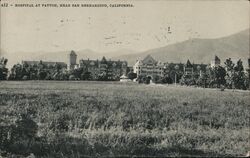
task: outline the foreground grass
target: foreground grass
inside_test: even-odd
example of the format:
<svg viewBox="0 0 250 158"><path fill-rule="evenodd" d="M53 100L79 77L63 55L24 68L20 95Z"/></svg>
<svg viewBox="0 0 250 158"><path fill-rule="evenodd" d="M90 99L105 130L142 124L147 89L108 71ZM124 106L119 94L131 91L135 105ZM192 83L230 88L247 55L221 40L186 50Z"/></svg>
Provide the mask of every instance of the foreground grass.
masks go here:
<svg viewBox="0 0 250 158"><path fill-rule="evenodd" d="M32 141L24 139L13 140L11 144L0 146L7 152L22 155L26 155L30 153L41 156L66 157L95 156L103 155L110 156L132 156L132 155L143 156L241 156L246 154L250 149L250 119L249 92L239 92L169 86L147 85L140 85L132 83L106 82L47 82L29 81L27 82L0 82L0 120L4 127L14 124L20 114L27 114L35 121L38 126L36 137Z"/></svg>

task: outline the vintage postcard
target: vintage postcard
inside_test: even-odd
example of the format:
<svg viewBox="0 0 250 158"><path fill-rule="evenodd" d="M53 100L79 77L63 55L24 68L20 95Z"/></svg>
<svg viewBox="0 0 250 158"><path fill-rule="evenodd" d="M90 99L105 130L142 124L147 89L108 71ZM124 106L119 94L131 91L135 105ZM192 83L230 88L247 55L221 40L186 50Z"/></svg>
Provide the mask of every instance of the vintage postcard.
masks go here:
<svg viewBox="0 0 250 158"><path fill-rule="evenodd" d="M249 0L202 0L72 0L0 0L0 157L138 157L250 157L250 125L249 121L250 113L250 5Z"/></svg>

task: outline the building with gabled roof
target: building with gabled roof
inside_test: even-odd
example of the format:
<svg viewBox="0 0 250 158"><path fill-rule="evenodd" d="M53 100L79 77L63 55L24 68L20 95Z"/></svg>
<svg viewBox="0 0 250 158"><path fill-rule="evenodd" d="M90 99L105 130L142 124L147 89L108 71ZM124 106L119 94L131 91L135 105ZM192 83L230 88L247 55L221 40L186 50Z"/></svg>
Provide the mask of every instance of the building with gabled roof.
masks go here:
<svg viewBox="0 0 250 158"><path fill-rule="evenodd" d="M23 66L25 64L32 66L42 64L48 67L58 65L62 67L63 68L67 68L67 64L63 62L58 62L44 61L40 60L42 61L29 61L23 60L25 61L22 61Z"/></svg>
<svg viewBox="0 0 250 158"><path fill-rule="evenodd" d="M90 72L93 79L97 79L101 76L106 76L107 78L107 80L119 80L122 75L127 73L127 67L128 65L126 61L122 61L118 60L119 61L107 60L104 56L99 62L98 58L97 60L93 60L87 59L88 60L81 59L79 62L79 67L83 69L84 72Z"/></svg>
<svg viewBox="0 0 250 158"><path fill-rule="evenodd" d="M163 76L163 73L164 63L160 61L156 61L151 55L147 55L143 60L137 60L137 61L133 67L133 72L137 74L137 76L148 76L152 78L154 78L156 76Z"/></svg>
<svg viewBox="0 0 250 158"><path fill-rule="evenodd" d="M190 61L188 58L187 62L184 67L184 74L187 75L192 75L194 71L193 63L192 65Z"/></svg>
<svg viewBox="0 0 250 158"><path fill-rule="evenodd" d="M178 81L181 77L181 76L185 75L187 77L194 77L201 74L201 73L206 71L207 64L193 64L189 61L191 60L187 60L186 64L180 63L165 63L160 61L156 61L152 56L148 55L142 60L137 60L134 66L133 67L133 72L136 73L138 78L140 78L140 76L146 77L150 77L152 79L156 77L157 78L166 77L166 76L171 78L173 81L176 80Z"/></svg>

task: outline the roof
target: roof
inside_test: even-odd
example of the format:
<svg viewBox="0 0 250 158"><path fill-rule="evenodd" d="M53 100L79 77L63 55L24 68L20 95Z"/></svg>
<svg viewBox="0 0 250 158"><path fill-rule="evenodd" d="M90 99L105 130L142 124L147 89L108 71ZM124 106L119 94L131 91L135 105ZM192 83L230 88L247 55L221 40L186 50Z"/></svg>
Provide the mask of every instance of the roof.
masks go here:
<svg viewBox="0 0 250 158"><path fill-rule="evenodd" d="M150 55L148 55L141 61L145 64L155 64L158 62Z"/></svg>
<svg viewBox="0 0 250 158"><path fill-rule="evenodd" d="M138 60L135 64L134 66L139 66L143 65L142 61L140 60Z"/></svg>
<svg viewBox="0 0 250 158"><path fill-rule="evenodd" d="M180 63L165 63L164 66L166 69L171 70L176 69L178 67L179 70L183 69L184 64Z"/></svg>
<svg viewBox="0 0 250 158"><path fill-rule="evenodd" d="M51 61L53 62L49 61L22 61L22 64L27 63L25 64L32 65L36 65L40 63L41 62L43 63L41 64L49 65L53 65L58 64L62 66L67 66L67 64L63 62L55 62Z"/></svg>
<svg viewBox="0 0 250 158"><path fill-rule="evenodd" d="M102 61L101 59L101 64L107 64L107 61L105 57L103 55Z"/></svg>
<svg viewBox="0 0 250 158"><path fill-rule="evenodd" d="M186 67L193 67L193 66L188 58L186 65Z"/></svg>
<svg viewBox="0 0 250 158"><path fill-rule="evenodd" d="M121 68L123 66L127 66L127 62L125 61L117 61L109 60L108 62L104 56L101 61L95 60L85 60L81 59L80 62L82 64L86 66L91 66L98 67L100 63L101 64L105 64L109 66L107 67L112 67Z"/></svg>
<svg viewBox="0 0 250 158"><path fill-rule="evenodd" d="M70 55L74 55L77 56L77 54L72 50L70 53Z"/></svg>
<svg viewBox="0 0 250 158"><path fill-rule="evenodd" d="M159 66L164 66L164 63L160 61L158 61L157 64Z"/></svg>
<svg viewBox="0 0 250 158"><path fill-rule="evenodd" d="M98 66L99 62L98 60L88 60L90 59L86 60L81 59L80 62L81 64L93 66Z"/></svg>

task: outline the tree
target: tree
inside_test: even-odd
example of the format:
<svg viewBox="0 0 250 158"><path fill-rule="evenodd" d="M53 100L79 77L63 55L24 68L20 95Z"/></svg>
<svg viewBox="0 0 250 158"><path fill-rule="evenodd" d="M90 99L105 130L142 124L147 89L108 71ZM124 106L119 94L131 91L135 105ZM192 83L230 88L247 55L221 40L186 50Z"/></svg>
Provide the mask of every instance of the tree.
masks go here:
<svg viewBox="0 0 250 158"><path fill-rule="evenodd" d="M103 81L107 81L108 80L108 76L106 72L104 72L106 71L102 72L99 74L98 75L98 80Z"/></svg>
<svg viewBox="0 0 250 158"><path fill-rule="evenodd" d="M153 83L161 83L162 81L162 77L161 77L157 75L153 77L152 80Z"/></svg>
<svg viewBox="0 0 250 158"><path fill-rule="evenodd" d="M219 87L220 89L221 85L225 85L226 81L225 82L226 71L222 66L218 66L214 68L215 80L214 80L217 86L218 89Z"/></svg>
<svg viewBox="0 0 250 158"><path fill-rule="evenodd" d="M150 81L153 79L149 76L147 76L145 82L143 83L147 84L150 84Z"/></svg>
<svg viewBox="0 0 250 158"><path fill-rule="evenodd" d="M180 80L181 85L184 85L191 86L196 84L194 77L191 75L186 75L184 74Z"/></svg>
<svg viewBox="0 0 250 158"><path fill-rule="evenodd" d="M74 75L70 75L69 78L69 80L76 80L76 77Z"/></svg>
<svg viewBox="0 0 250 158"><path fill-rule="evenodd" d="M235 88L240 89L246 89L245 81L247 77L246 76L245 77L243 64L240 58L237 62L237 64L234 69L235 73L235 75L233 79L234 79L235 87Z"/></svg>
<svg viewBox="0 0 250 158"><path fill-rule="evenodd" d="M137 78L137 74L133 72L129 72L128 74L128 78L132 80L136 78Z"/></svg>
<svg viewBox="0 0 250 158"><path fill-rule="evenodd" d="M144 79L145 77L141 75L140 74L137 78L138 83L143 83L144 81Z"/></svg>
<svg viewBox="0 0 250 158"><path fill-rule="evenodd" d="M38 79L40 80L44 80L46 78L47 74L47 72L43 70L39 70L37 76L38 74Z"/></svg>
<svg viewBox="0 0 250 158"><path fill-rule="evenodd" d="M21 64L17 64L13 66L11 70L11 75L12 77L11 78L15 80L21 80L23 76L22 71L22 65Z"/></svg>
<svg viewBox="0 0 250 158"><path fill-rule="evenodd" d="M8 69L6 67L8 60L6 58L2 58L0 61L0 80L6 80L7 79Z"/></svg>
<svg viewBox="0 0 250 158"><path fill-rule="evenodd" d="M91 80L92 79L91 72L83 72L81 75L81 80Z"/></svg>
<svg viewBox="0 0 250 158"><path fill-rule="evenodd" d="M201 74L198 78L196 82L196 84L200 87L206 88L207 86L207 84L209 77L207 73L201 73Z"/></svg>
<svg viewBox="0 0 250 158"><path fill-rule="evenodd" d="M234 69L235 65L232 61L230 57L229 59L226 59L225 63L224 61L226 71L226 75L225 77L226 83L226 87L232 89L230 88L234 88L234 83L235 73Z"/></svg>
<svg viewBox="0 0 250 158"><path fill-rule="evenodd" d="M172 84L173 82L172 78L167 74L163 77L162 82L163 83Z"/></svg>

